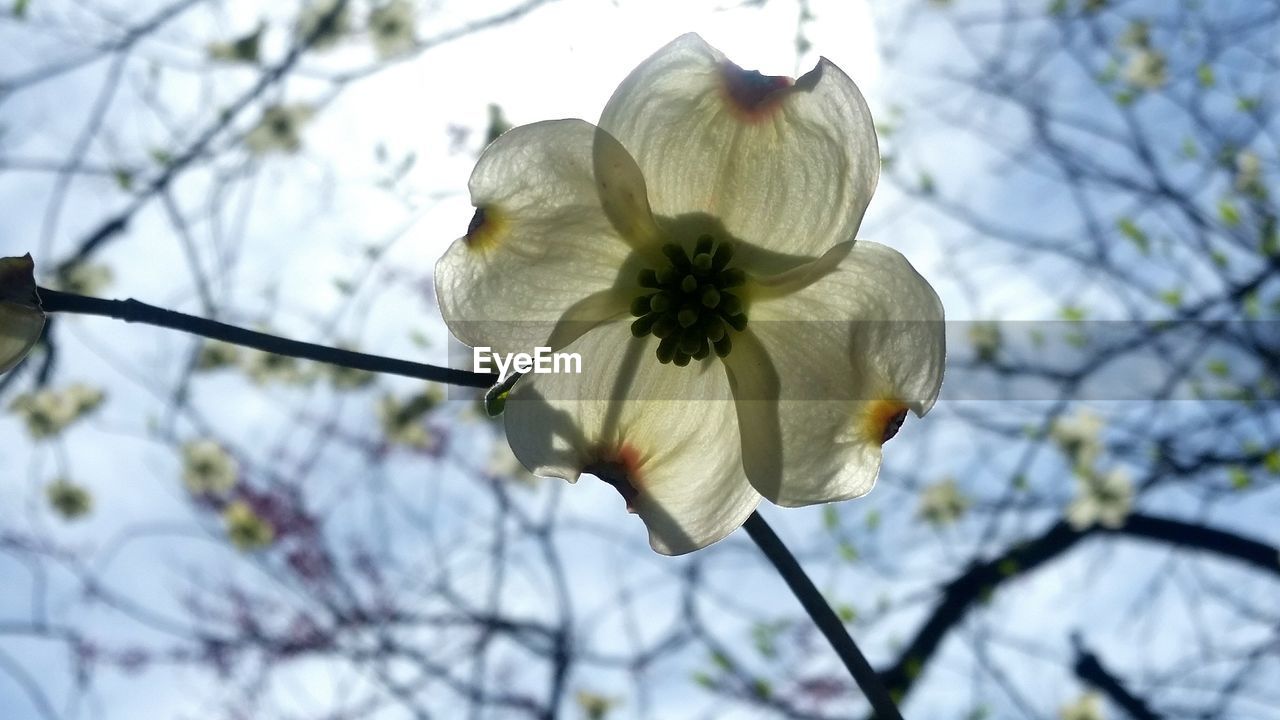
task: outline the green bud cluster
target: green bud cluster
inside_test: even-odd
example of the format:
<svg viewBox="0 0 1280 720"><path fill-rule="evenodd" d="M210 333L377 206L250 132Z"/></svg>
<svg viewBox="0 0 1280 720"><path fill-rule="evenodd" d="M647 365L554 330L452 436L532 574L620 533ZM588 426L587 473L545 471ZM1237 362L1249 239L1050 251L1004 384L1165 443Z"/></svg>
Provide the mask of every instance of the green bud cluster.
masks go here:
<svg viewBox="0 0 1280 720"><path fill-rule="evenodd" d="M668 242L661 250L669 262L665 268L641 270L637 283L646 290L632 301L631 312L636 318L631 327L633 336L642 337L652 334L661 339L656 352L659 362L685 366L691 361L708 357L713 350L720 357L726 357L731 350L730 331L742 331L747 325L742 299L732 291L745 283L746 277L744 271L729 266L734 254L734 245L726 240L717 244L711 235L703 235L697 240L692 256L678 244Z"/></svg>

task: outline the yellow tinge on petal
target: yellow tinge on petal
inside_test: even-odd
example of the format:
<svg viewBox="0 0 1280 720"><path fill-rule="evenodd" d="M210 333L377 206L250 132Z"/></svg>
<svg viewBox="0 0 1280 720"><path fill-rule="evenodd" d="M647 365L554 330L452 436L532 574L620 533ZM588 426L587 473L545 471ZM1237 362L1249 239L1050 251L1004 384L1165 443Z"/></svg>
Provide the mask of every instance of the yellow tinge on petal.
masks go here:
<svg viewBox="0 0 1280 720"><path fill-rule="evenodd" d="M18 364L29 352L41 336L45 320L40 304L33 273L34 265L30 254L23 257L0 258L0 373L7 372Z"/></svg>
<svg viewBox="0 0 1280 720"><path fill-rule="evenodd" d="M905 419L909 407L900 401L888 399L881 399L868 402L859 419L859 430L868 441L881 446L896 435Z"/></svg>
<svg viewBox="0 0 1280 720"><path fill-rule="evenodd" d="M501 239L507 232L509 225L504 215L496 208L492 206L477 208L463 239L467 247L472 250L483 252L497 246Z"/></svg>

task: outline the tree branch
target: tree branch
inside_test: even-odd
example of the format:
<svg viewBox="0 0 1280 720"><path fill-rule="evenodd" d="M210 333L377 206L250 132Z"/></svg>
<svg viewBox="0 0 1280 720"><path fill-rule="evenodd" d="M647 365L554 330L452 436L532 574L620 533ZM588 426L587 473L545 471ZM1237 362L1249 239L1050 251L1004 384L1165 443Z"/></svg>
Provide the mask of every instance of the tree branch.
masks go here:
<svg viewBox="0 0 1280 720"><path fill-rule="evenodd" d="M943 588L942 598L928 619L900 654L898 660L880 675L884 683L897 697L905 697L950 630L960 622L975 603L994 592L1003 582L1027 573L1065 553L1086 537L1096 534L1111 534L1156 541L1206 552L1243 563L1280 578L1280 549L1263 542L1221 530L1177 520L1132 513L1122 527L1111 529L1095 526L1080 532L1062 520L1036 538L1013 546L991 560L973 564Z"/></svg>
<svg viewBox="0 0 1280 720"><path fill-rule="evenodd" d="M372 372L404 376L453 385L488 389L499 379L494 375L389 358L287 339L157 307L134 300L106 300L39 288L43 309L47 312L101 316L177 330L191 334L253 348L271 353Z"/></svg>
<svg viewBox="0 0 1280 720"><path fill-rule="evenodd" d="M1077 655L1073 668L1075 673L1079 679L1103 692L1113 702L1122 708L1135 720L1162 720L1161 716L1153 712L1145 700L1131 693L1118 678L1102 665L1098 657L1092 652L1084 647L1079 637L1073 637Z"/></svg>
<svg viewBox="0 0 1280 720"><path fill-rule="evenodd" d="M842 622L784 544L759 513L755 510L743 525L749 535L774 566L840 658L872 706L875 718L882 720L903 720L890 693L846 630Z"/></svg>

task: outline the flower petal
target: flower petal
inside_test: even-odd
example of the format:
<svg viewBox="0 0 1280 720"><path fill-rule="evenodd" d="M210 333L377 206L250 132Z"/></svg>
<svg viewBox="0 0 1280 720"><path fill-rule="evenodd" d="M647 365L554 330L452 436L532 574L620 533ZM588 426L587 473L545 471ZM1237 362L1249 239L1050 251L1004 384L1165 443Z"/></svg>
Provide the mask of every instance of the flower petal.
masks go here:
<svg viewBox="0 0 1280 720"><path fill-rule="evenodd" d="M0 373L7 372L21 362L40 338L44 324L44 315L39 311L8 302L0 302Z"/></svg>
<svg viewBox="0 0 1280 720"><path fill-rule="evenodd" d="M10 257L0 258L0 373L7 372L21 362L40 338L44 327L45 319L40 303L34 277L34 264L29 254L23 257Z"/></svg>
<svg viewBox="0 0 1280 720"><path fill-rule="evenodd" d="M633 249L651 240L656 231L648 206L644 180L628 153L610 136L582 120L558 120L517 127L495 140L481 157L470 179L471 202L478 208L467 234L455 242L437 264L435 274L438 303L451 333L467 346L492 346L497 352L516 352L547 344L554 334L557 348L573 340L592 326L627 310L636 273Z"/></svg>
<svg viewBox="0 0 1280 720"><path fill-rule="evenodd" d="M711 360L683 368L656 362L653 337L634 339L626 322L612 322L595 328L564 349L582 356L582 373L526 375L517 384L507 401L505 414L508 439L517 458L535 474L576 481L582 472L592 473L615 486L648 527L652 549L667 555L684 554L718 541L740 526L759 503L760 497L747 480L742 468L734 403L723 374Z"/></svg>
<svg viewBox="0 0 1280 720"><path fill-rule="evenodd" d="M909 408L922 417L933 405L940 389L945 359L943 308L934 290L899 253L882 245L861 241L848 248L836 268L819 274L813 283L788 295L755 301L750 307L750 323L725 362L736 400L743 441L743 464L753 485L765 497L780 505L797 506L861 496L872 488L881 462L881 445L895 434Z"/></svg>
<svg viewBox="0 0 1280 720"><path fill-rule="evenodd" d="M720 219L729 231L742 240L781 253L816 257L836 243L853 240L878 180L880 162L873 122L865 100L849 76L825 59L796 81L742 70L695 34L683 35L642 63L617 89L602 114L600 124L626 147L637 161L648 183L653 211L670 216L702 211Z"/></svg>

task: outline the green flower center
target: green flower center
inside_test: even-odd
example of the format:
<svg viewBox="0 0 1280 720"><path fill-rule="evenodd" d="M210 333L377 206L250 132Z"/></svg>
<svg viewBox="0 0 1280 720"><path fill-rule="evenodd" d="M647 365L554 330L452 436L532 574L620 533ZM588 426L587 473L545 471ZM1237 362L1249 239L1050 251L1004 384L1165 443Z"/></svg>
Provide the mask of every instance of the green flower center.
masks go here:
<svg viewBox="0 0 1280 720"><path fill-rule="evenodd" d="M745 284L746 276L743 270L729 266L734 254L734 246L729 240L716 243L711 235L702 235L697 241L691 257L681 245L667 243L661 250L669 262L661 268L646 268L639 273L638 284L646 290L632 301L631 312L636 318L631 327L633 336L642 337L652 334L661 339L656 351L657 359L663 363L673 362L679 366L708 357L713 350L720 357L726 357L731 350L730 331L741 331L748 325L743 300L732 290Z"/></svg>

